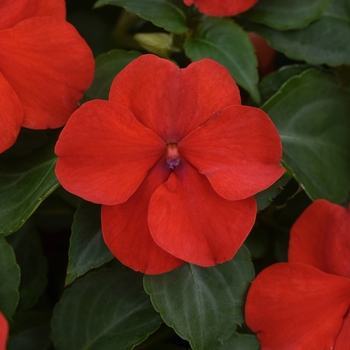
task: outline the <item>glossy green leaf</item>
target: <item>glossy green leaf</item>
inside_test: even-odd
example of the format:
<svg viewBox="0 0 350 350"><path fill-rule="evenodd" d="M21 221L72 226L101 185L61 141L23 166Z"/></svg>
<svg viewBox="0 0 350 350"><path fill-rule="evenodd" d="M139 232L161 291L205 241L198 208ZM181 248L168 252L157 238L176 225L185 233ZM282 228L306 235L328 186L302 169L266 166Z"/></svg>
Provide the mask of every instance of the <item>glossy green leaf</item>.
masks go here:
<svg viewBox="0 0 350 350"><path fill-rule="evenodd" d="M25 309L34 305L45 288L47 281L47 264L46 259L43 254L41 242L38 232L27 222L19 231L8 237L8 241L14 250L18 264L19 264L21 272L21 280L19 289L20 295L20 299L18 309Z"/></svg>
<svg viewBox="0 0 350 350"><path fill-rule="evenodd" d="M86 349L93 350L129 350L143 341L161 325L161 318L154 310L148 296L144 293L142 285L142 274L133 271L114 260L109 266L95 271L92 271L76 281L71 287L67 288L55 309L52 324L52 336L56 350L82 350Z"/></svg>
<svg viewBox="0 0 350 350"><path fill-rule="evenodd" d="M185 53L192 61L196 61L206 57L215 60L227 68L238 85L248 91L254 101L259 104L260 98L257 86L258 79L257 60L253 47L246 32L245 32L235 23L228 19L218 18L207 18L199 27L194 36L188 38L184 45Z"/></svg>
<svg viewBox="0 0 350 350"><path fill-rule="evenodd" d="M260 349L260 345L258 339L253 335L249 335L245 334L243 335L235 333L229 340L225 342L220 346L219 346L217 350L258 350Z"/></svg>
<svg viewBox="0 0 350 350"><path fill-rule="evenodd" d="M168 273L154 276L146 275L144 279L145 290L150 296L155 309L159 312L166 323L170 326L184 339L189 341L193 349L200 350L214 350L231 337L238 325L244 321L244 306L246 293L250 284L254 277L254 270L250 258L248 250L243 246L231 261L213 267L205 268L190 264L184 264L179 268Z"/></svg>
<svg viewBox="0 0 350 350"><path fill-rule="evenodd" d="M58 187L59 185L54 172L56 161L56 157L53 151L55 143L57 139L57 133L53 133L50 140L43 146L37 149L27 156L4 159L0 159L0 233L7 235L19 229L31 215L44 199Z"/></svg>
<svg viewBox="0 0 350 350"><path fill-rule="evenodd" d="M279 30L286 30L303 28L320 17L332 0L286 0L282 1L278 0L259 0L257 4L251 9L243 14L241 16L254 22L260 23L272 28Z"/></svg>
<svg viewBox="0 0 350 350"><path fill-rule="evenodd" d="M128 64L135 59L142 54L136 51L113 50L109 52L101 55L96 58L96 62L95 75L94 80L89 90L85 94L85 100L99 99L103 99L107 100L112 82L116 75Z"/></svg>
<svg viewBox="0 0 350 350"><path fill-rule="evenodd" d="M262 108L270 116L280 133L283 146L283 163L294 175L311 199L324 198L336 203L341 203L346 200L350 189L350 117L350 92L341 86L333 75L312 69L290 79L282 87Z"/></svg>
<svg viewBox="0 0 350 350"><path fill-rule="evenodd" d="M75 215L75 220L72 227L72 234L70 240L70 246L68 254L69 258L67 270L66 283L67 285L71 283L78 277L83 275L91 269L98 267L109 261L114 257L104 242L102 235L100 218L101 206L84 201L82 201Z"/></svg>
<svg viewBox="0 0 350 350"><path fill-rule="evenodd" d="M284 186L289 182L292 177L292 176L287 173L284 174L284 175L271 186L267 189L255 195L255 198L257 202L258 210L262 210L269 206L273 200L273 198L277 196L283 189Z"/></svg>
<svg viewBox="0 0 350 350"><path fill-rule="evenodd" d="M350 34L350 12L348 8L348 0L334 0L331 4L325 11L319 20L315 21L305 28L297 30L282 31L278 31L259 24L252 24L247 25L247 30L252 30L268 39L270 45L290 58L297 60L303 60L313 65L326 64L330 66L338 66L344 64L350 64L350 46L349 42Z"/></svg>
<svg viewBox="0 0 350 350"><path fill-rule="evenodd" d="M11 322L10 333L8 344L8 349L13 350L45 350L49 348L51 342L50 337L50 320L51 314L34 311L26 311L24 312L16 313L13 318L13 322Z"/></svg>
<svg viewBox="0 0 350 350"><path fill-rule="evenodd" d="M0 234L0 300L0 311L9 319L15 311L19 300L19 294L18 290L20 282L20 269L16 262L16 258L12 247L8 244L3 235Z"/></svg>
<svg viewBox="0 0 350 350"><path fill-rule="evenodd" d="M123 7L128 11L136 14L143 19L153 22L155 25L163 28L170 32L173 32L179 34L185 34L188 30L186 23L186 16L184 10L186 8L182 0L149 0L145 1L135 0L98 0L95 5L95 8L101 7L107 5L111 5Z"/></svg>

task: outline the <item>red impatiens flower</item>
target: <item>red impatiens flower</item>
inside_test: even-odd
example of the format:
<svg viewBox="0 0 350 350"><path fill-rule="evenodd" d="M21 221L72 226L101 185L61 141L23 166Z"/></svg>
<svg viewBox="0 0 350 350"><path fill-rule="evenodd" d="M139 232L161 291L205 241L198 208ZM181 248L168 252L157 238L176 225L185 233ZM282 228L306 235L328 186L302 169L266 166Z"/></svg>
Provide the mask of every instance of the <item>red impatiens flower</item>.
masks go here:
<svg viewBox="0 0 350 350"><path fill-rule="evenodd" d="M74 113L62 132L56 146L58 158L56 174L63 187L87 200L102 204L102 229L105 242L116 257L128 267L150 274L162 273L178 267L185 261L204 266L211 266L231 259L243 242L251 229L256 216L256 204L253 195L271 185L284 173L279 164L281 157L281 147L279 135L267 115L260 109L240 105L239 90L226 69L214 61L206 59L190 64L186 69L179 69L173 62L150 55L143 55L131 63L114 79L108 101L97 100L86 103Z"/></svg>
<svg viewBox="0 0 350 350"><path fill-rule="evenodd" d="M261 344L261 349L278 350L290 349L297 350L329 349L338 350L350 349L350 212L343 207L324 200L315 200L306 210L292 227L289 251L289 263L279 263L271 266L261 272L253 283L248 294L246 306L246 320L249 327L256 332Z"/></svg>
<svg viewBox="0 0 350 350"><path fill-rule="evenodd" d="M65 21L65 0L1 0L0 7L0 101L1 106L0 123L0 153L14 144L21 126L32 129L56 128L64 125L73 111L77 108L77 103L92 82L94 70L94 60L90 49L72 25Z"/></svg>
<svg viewBox="0 0 350 350"><path fill-rule="evenodd" d="M8 337L9 328L7 320L1 312L0 313L0 350L6 350L6 345Z"/></svg>
<svg viewBox="0 0 350 350"><path fill-rule="evenodd" d="M259 0L184 0L184 3L188 6L194 4L198 9L201 13L206 14L212 16L233 16L246 11L255 5Z"/></svg>

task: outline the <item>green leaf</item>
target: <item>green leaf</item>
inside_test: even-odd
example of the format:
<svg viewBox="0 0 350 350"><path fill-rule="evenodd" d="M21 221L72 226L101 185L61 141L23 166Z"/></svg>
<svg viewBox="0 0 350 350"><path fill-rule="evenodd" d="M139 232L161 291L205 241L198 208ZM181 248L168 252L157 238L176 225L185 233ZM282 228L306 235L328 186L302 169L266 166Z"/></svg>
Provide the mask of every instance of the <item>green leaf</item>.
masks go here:
<svg viewBox="0 0 350 350"><path fill-rule="evenodd" d="M20 269L16 262L16 258L14 252L12 248L6 241L4 237L0 234L0 300L0 310L8 319L12 316L17 306L19 299L19 294L18 289L20 282Z"/></svg>
<svg viewBox="0 0 350 350"><path fill-rule="evenodd" d="M248 23L246 30L251 30L259 34L267 39L270 45L290 58L297 60L303 60L313 65L325 64L332 66L338 66L344 64L350 64L350 46L349 42L350 34L350 12L348 9L348 0L334 0L331 4L325 11L318 21L311 23L307 28L296 30L282 31L278 31L259 24Z"/></svg>
<svg viewBox="0 0 350 350"><path fill-rule="evenodd" d="M272 28L279 30L286 30L303 28L313 21L317 20L322 14L332 0L286 0L282 1L278 0L259 0L259 2L251 9L243 14L242 17L254 22L260 23Z"/></svg>
<svg viewBox="0 0 350 350"><path fill-rule="evenodd" d="M102 236L100 214L102 206L84 201L82 201L75 215L75 220L72 227L72 234L70 239L69 258L67 270L67 274L65 284L70 284L78 277L83 275L91 269L96 268L113 259L113 255L105 244Z"/></svg>
<svg viewBox="0 0 350 350"><path fill-rule="evenodd" d="M205 58L210 58L218 62L227 68L238 85L248 91L254 101L259 104L260 98L257 86L258 79L257 60L253 46L250 41L248 34L240 27L235 23L228 19L218 18L207 18L199 27L194 36L187 39L184 45L185 53L193 62Z"/></svg>
<svg viewBox="0 0 350 350"><path fill-rule="evenodd" d="M184 264L179 268L168 273L159 275L144 275L144 286L146 291L150 296L155 309L159 312L166 323L173 328L180 337L189 341L193 349L200 350L208 349L213 350L232 336L238 324L244 322L244 307L246 293L250 284L254 277L254 270L247 249L243 246L231 261L213 267L205 268L189 264Z"/></svg>
<svg viewBox="0 0 350 350"><path fill-rule="evenodd" d="M123 7L128 11L136 14L140 17L151 22L157 26L161 27L170 32L173 32L177 34L185 34L188 30L186 23L185 6L181 0L149 0L145 1L135 0L100 0L95 3L95 8L101 7L107 5L111 5Z"/></svg>
<svg viewBox="0 0 350 350"><path fill-rule="evenodd" d="M99 99L103 99L107 100L112 82L116 75L132 61L141 55L141 53L136 51L113 50L109 52L101 55L96 58L96 62L95 75L94 80L91 87L85 94L85 100Z"/></svg>
<svg viewBox="0 0 350 350"><path fill-rule="evenodd" d="M48 143L34 151L28 156L5 159L0 159L0 233L7 235L19 229L31 215L45 198L56 189L59 185L54 172L56 161L56 157L53 151L55 143L57 139L57 134L55 131Z"/></svg>
<svg viewBox="0 0 350 350"><path fill-rule="evenodd" d="M50 318L51 314L34 311L24 311L26 312L16 313L13 318L13 322L11 322L10 335L8 342L8 348L12 350L47 350L51 342L50 337Z"/></svg>
<svg viewBox="0 0 350 350"><path fill-rule="evenodd" d="M60 301L55 308L52 323L53 332L52 337L57 350L82 350L86 349L93 350L129 350L143 341L160 326L161 322L160 316L153 308L148 296L144 293L142 285L142 274L132 271L114 260L110 267L92 271L77 281L65 291Z"/></svg>
<svg viewBox="0 0 350 350"><path fill-rule="evenodd" d="M284 175L271 186L267 189L261 192L256 194L255 197L258 206L258 210L262 210L269 206L273 200L273 198L277 196L283 189L284 186L291 180L292 176L287 173L284 174Z"/></svg>
<svg viewBox="0 0 350 350"><path fill-rule="evenodd" d="M311 199L324 198L336 203L341 203L346 200L350 189L350 117L350 92L341 86L334 75L312 69L290 79L282 86L281 90L263 105L262 109L269 115L279 131L283 146L283 162L286 168L290 170Z"/></svg>
<svg viewBox="0 0 350 350"><path fill-rule="evenodd" d="M18 305L18 309L25 309L34 305L44 290L47 282L47 264L46 259L43 254L40 237L34 228L27 223L27 224L14 234L8 237L8 241L14 250L21 272L21 280L19 289L20 295L20 300Z"/></svg>
<svg viewBox="0 0 350 350"><path fill-rule="evenodd" d="M245 334L243 335L235 333L228 341L223 343L218 349L219 350L258 350L260 349L260 345L258 339L253 335L249 335Z"/></svg>

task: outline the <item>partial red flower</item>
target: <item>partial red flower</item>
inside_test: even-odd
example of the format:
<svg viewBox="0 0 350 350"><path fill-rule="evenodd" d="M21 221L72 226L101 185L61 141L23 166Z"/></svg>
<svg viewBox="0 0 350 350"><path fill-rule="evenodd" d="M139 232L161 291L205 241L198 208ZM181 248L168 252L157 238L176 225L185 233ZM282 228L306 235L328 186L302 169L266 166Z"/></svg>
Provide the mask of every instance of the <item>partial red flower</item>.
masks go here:
<svg viewBox="0 0 350 350"><path fill-rule="evenodd" d="M8 337L9 330L9 326L7 320L4 315L0 312L0 350L6 350L6 345Z"/></svg>
<svg viewBox="0 0 350 350"><path fill-rule="evenodd" d="M219 0L221 1L215 0L184 0L184 3L188 6L194 4L198 9L201 13L212 16L233 16L246 11L255 5L259 0Z"/></svg>
<svg viewBox="0 0 350 350"><path fill-rule="evenodd" d="M289 251L289 262L275 264L262 271L253 282L248 294L246 306L246 320L249 327L256 332L261 344L261 349L278 350L290 349L297 350L324 349L342 350L350 348L350 211L343 207L321 199L316 201L309 206L292 227Z"/></svg>
<svg viewBox="0 0 350 350"><path fill-rule="evenodd" d="M102 228L104 240L114 255L126 265L136 270L151 274L163 273L179 266L185 261L202 266L211 266L231 259L243 242L251 229L256 217L256 204L253 195L271 185L284 173L279 164L281 159L281 143L277 131L267 115L262 110L241 105L239 90L226 69L214 61L206 59L190 64L186 69L180 69L170 61L151 55L143 55L131 63L114 79L108 101L97 100L86 103L74 113L61 133L56 148L58 158L56 174L63 187L86 200L102 204Z"/></svg>
<svg viewBox="0 0 350 350"><path fill-rule="evenodd" d="M94 62L91 50L72 25L65 21L65 0L2 0L0 6L0 102L2 110L0 117L0 152L4 151L14 143L22 126L32 129L58 128L64 125L73 111L77 108L79 101L92 82L94 70Z"/></svg>

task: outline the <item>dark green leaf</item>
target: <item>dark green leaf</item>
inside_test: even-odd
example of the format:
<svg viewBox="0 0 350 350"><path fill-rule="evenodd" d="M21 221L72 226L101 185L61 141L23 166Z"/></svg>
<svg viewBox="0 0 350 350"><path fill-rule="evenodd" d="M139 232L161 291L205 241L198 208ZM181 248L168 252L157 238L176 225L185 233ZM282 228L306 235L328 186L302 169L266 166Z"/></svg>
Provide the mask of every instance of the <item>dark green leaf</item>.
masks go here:
<svg viewBox="0 0 350 350"><path fill-rule="evenodd" d="M104 242L102 235L100 218L101 206L91 203L82 201L75 215L75 220L72 227L72 233L70 241L69 256L69 260L67 270L66 283L67 285L73 282L77 277L81 276L93 268L99 267L113 258L112 254Z"/></svg>
<svg viewBox="0 0 350 350"><path fill-rule="evenodd" d="M16 262L16 258L14 252L12 248L6 241L4 237L0 234L0 300L0 311L9 319L15 311L19 300L19 294L18 290L20 282L20 269Z"/></svg>
<svg viewBox="0 0 350 350"><path fill-rule="evenodd" d="M13 248L21 271L21 281L19 289L20 295L20 299L18 309L25 309L34 305L45 288L47 281L47 263L42 251L42 248L39 234L35 230L27 221L27 224L14 234L8 237L8 241Z"/></svg>
<svg viewBox="0 0 350 350"><path fill-rule="evenodd" d="M285 173L282 177L271 186L267 189L255 195L255 198L257 202L258 208L258 210L262 210L269 206L273 200L273 198L277 196L283 189L283 188L289 181L292 177L292 176L287 173Z"/></svg>
<svg viewBox="0 0 350 350"><path fill-rule="evenodd" d="M268 39L269 44L289 57L296 60L304 60L309 63L314 65L323 64L327 64L330 66L338 66L344 64L350 64L350 46L349 42L350 34L350 12L348 4L348 0L334 0L323 14L320 19L312 23L307 28L296 30L282 31L278 31L259 24L252 24L247 25L247 29L255 32Z"/></svg>
<svg viewBox="0 0 350 350"><path fill-rule="evenodd" d="M0 233L7 235L19 229L25 222L45 198L56 189L59 185L54 172L56 161L56 157L53 151L55 143L57 139L57 133L54 133L48 143L33 152L29 156L4 159L0 159Z"/></svg>
<svg viewBox="0 0 350 350"><path fill-rule="evenodd" d="M85 99L91 100L92 99L108 99L109 92L111 84L116 75L128 64L135 59L142 54L136 51L113 50L109 52L101 55L96 58L96 67L94 80L90 88L85 94Z"/></svg>
<svg viewBox="0 0 350 350"><path fill-rule="evenodd" d="M229 19L215 18L209 18L201 24L194 36L187 39L184 45L185 53L192 61L196 61L206 57L215 60L227 68L238 85L248 91L254 101L259 104L260 98L257 86L258 79L257 60L253 47L246 32L245 32L236 24Z"/></svg>
<svg viewBox="0 0 350 350"><path fill-rule="evenodd" d="M276 0L259 0L259 2L251 9L243 14L242 17L278 30L300 29L306 26L320 17L332 0L282 0L284 1Z"/></svg>
<svg viewBox="0 0 350 350"><path fill-rule="evenodd" d="M258 339L253 335L247 335L245 334L243 335L235 333L228 341L223 343L218 349L219 350L258 350L260 349L260 345Z"/></svg>
<svg viewBox="0 0 350 350"><path fill-rule="evenodd" d="M184 339L189 340L192 348L197 350L214 349L231 337L239 323L244 321L243 311L247 289L254 277L254 270L247 249L243 246L231 261L212 267L204 268L189 264L184 264L179 268L168 273L154 276L146 275L144 279L145 290L150 296L155 309L160 313L166 323L170 326Z"/></svg>
<svg viewBox="0 0 350 350"><path fill-rule="evenodd" d="M12 350L47 350L51 342L50 339L50 314L34 311L25 311L14 315L10 330L10 336L8 342L8 348Z"/></svg>
<svg viewBox="0 0 350 350"><path fill-rule="evenodd" d="M113 5L123 7L128 11L136 14L143 19L153 22L155 25L163 28L170 32L173 32L179 34L185 34L188 30L186 23L186 16L184 10L185 6L181 0L149 0L145 1L135 0L98 0L95 5L96 8L108 5Z"/></svg>
<svg viewBox="0 0 350 350"><path fill-rule="evenodd" d="M52 323L53 332L52 336L57 350L82 350L86 349L93 350L129 350L143 341L160 326L161 322L160 316L153 308L148 296L144 292L142 286L142 274L134 272L115 261L108 267L92 271L77 281L65 291L60 301L55 308Z"/></svg>
<svg viewBox="0 0 350 350"><path fill-rule="evenodd" d="M281 136L283 147L283 163L294 175L311 199L324 198L336 203L341 203L346 200L350 189L350 117L350 92L341 86L333 75L312 69L290 79L282 87L280 91L276 94L262 107L271 118L276 126Z"/></svg>

